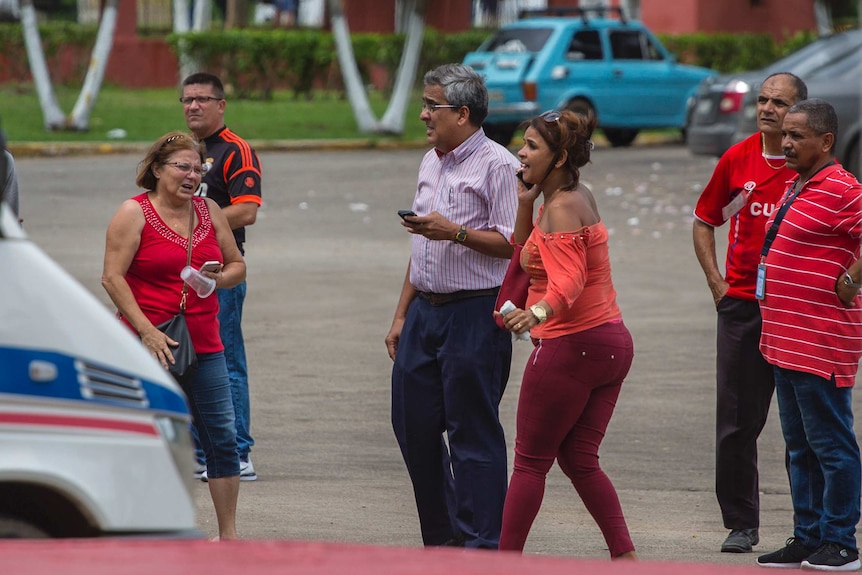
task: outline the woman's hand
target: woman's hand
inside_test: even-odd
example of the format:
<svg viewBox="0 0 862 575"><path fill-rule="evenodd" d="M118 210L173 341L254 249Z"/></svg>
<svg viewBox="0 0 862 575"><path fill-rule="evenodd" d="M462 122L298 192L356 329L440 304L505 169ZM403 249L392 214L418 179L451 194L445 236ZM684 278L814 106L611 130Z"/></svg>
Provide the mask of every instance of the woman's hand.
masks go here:
<svg viewBox="0 0 862 575"><path fill-rule="evenodd" d="M220 287L220 284L224 278L223 268L218 269L220 270L214 272L210 271L201 271L202 274L207 277L215 280L216 284L215 283L216 288Z"/></svg>
<svg viewBox="0 0 862 575"><path fill-rule="evenodd" d="M141 341L153 356L160 362L164 369L169 369L169 365L176 364L170 348L178 347L179 343L170 338L154 326L152 328L141 332Z"/></svg>
<svg viewBox="0 0 862 575"><path fill-rule="evenodd" d="M504 327L509 331L517 335L521 334L528 331L538 324L538 320L531 311L518 308L504 315L497 311L494 312L495 317L502 317Z"/></svg>
<svg viewBox="0 0 862 575"><path fill-rule="evenodd" d="M538 186L534 185L529 189L527 187L521 177L518 177L518 187L517 191L519 204L526 204L533 205L541 192ZM520 168L517 173L520 174Z"/></svg>

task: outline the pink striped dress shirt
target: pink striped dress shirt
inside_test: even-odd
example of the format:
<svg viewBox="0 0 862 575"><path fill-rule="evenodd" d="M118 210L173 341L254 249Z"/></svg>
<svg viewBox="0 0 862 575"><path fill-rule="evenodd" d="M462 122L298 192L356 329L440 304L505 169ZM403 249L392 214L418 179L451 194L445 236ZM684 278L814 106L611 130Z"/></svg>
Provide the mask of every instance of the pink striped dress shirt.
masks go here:
<svg viewBox="0 0 862 575"><path fill-rule="evenodd" d="M417 190L412 209L421 217L436 211L449 220L473 230L495 230L507 240L512 236L518 203L515 171L521 164L507 149L487 138L481 128L453 151L442 155L434 148L424 156L419 170ZM413 235L411 250L410 283L419 291L439 293L493 288L501 285L509 260L487 256L453 241L430 240L420 235Z"/></svg>
<svg viewBox="0 0 862 575"><path fill-rule="evenodd" d="M851 174L836 164L820 171L806 184L789 208L766 258L765 298L761 300L762 330L760 349L767 361L782 368L809 373L828 379L834 374L838 387L853 387L862 349L862 300L857 296L855 307L844 307L835 293L835 279L860 257L860 238L862 234L862 187ZM766 225L771 227L777 208Z"/></svg>

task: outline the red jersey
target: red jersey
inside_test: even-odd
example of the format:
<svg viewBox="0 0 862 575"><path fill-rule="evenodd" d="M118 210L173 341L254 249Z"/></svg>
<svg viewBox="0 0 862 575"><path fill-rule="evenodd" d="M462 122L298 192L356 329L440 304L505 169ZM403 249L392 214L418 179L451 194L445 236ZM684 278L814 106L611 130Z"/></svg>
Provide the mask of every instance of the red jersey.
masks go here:
<svg viewBox="0 0 862 575"><path fill-rule="evenodd" d="M834 374L838 387L853 387L862 349L862 300L857 296L855 308L843 306L835 292L835 279L859 258L862 233L862 187L853 176L836 164L823 169L811 178L792 202L780 226L766 258L765 296L761 302L762 330L760 350L768 362L783 368L809 373L828 379Z"/></svg>
<svg viewBox="0 0 862 575"><path fill-rule="evenodd" d="M183 281L180 277L180 271L186 266L188 240L175 232L159 217L146 192L132 198L140 203L145 219L139 247L126 273L125 278L141 310L154 325L158 325L170 319L179 311ZM196 353L211 353L224 350L219 334L218 311L218 299L214 293L201 300L193 289L189 289L186 302L186 319ZM205 200L194 197L193 202L200 221L194 231L191 266L197 269L205 262L211 260L224 261ZM124 322L135 331L124 317Z"/></svg>
<svg viewBox="0 0 862 575"><path fill-rule="evenodd" d="M694 211L694 217L717 229L729 220L728 243L725 266L725 279L729 285L727 295L738 299L755 301L756 270L765 236L765 224L788 185L788 181L796 177L796 172L785 167L782 161L768 160L762 155L761 134L757 132L729 149L720 159L709 182L700 197ZM733 209L732 201L741 195L745 202L735 214L722 213L729 205Z"/></svg>

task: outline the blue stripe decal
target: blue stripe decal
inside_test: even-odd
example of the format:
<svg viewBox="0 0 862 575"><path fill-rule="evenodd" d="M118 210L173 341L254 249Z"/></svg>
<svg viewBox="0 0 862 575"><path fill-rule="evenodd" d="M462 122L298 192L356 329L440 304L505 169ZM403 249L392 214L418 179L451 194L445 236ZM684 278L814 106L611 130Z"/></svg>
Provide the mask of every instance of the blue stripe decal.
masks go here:
<svg viewBox="0 0 862 575"><path fill-rule="evenodd" d="M135 401L122 401L97 394L87 397L82 392L84 376L76 365L76 358L57 352L23 348L5 347L0 346L0 393L5 393L65 400L79 401L129 409L148 411L152 410L170 412L188 416L189 411L184 395L154 382L141 378L130 372L120 370L115 367L87 360L81 360L85 365L102 371L119 380L127 380L134 383L140 399ZM33 362L42 362L56 369L56 377L48 381L33 381L30 376L30 367Z"/></svg>

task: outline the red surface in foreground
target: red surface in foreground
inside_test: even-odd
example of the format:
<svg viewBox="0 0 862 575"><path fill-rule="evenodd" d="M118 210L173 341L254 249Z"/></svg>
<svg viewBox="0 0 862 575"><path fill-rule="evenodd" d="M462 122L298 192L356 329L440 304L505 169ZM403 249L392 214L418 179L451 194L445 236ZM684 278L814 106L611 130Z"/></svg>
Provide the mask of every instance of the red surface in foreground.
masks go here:
<svg viewBox="0 0 862 575"><path fill-rule="evenodd" d="M764 572L755 566L739 567L726 565L582 560L481 551L441 549L397 548L326 543L283 541L241 541L233 542L134 540L105 539L99 540L26 541L0 541L2 573L25 573L30 575L263 575L286 573L293 575L479 575L570 575L574 573L618 575L751 575Z"/></svg>

